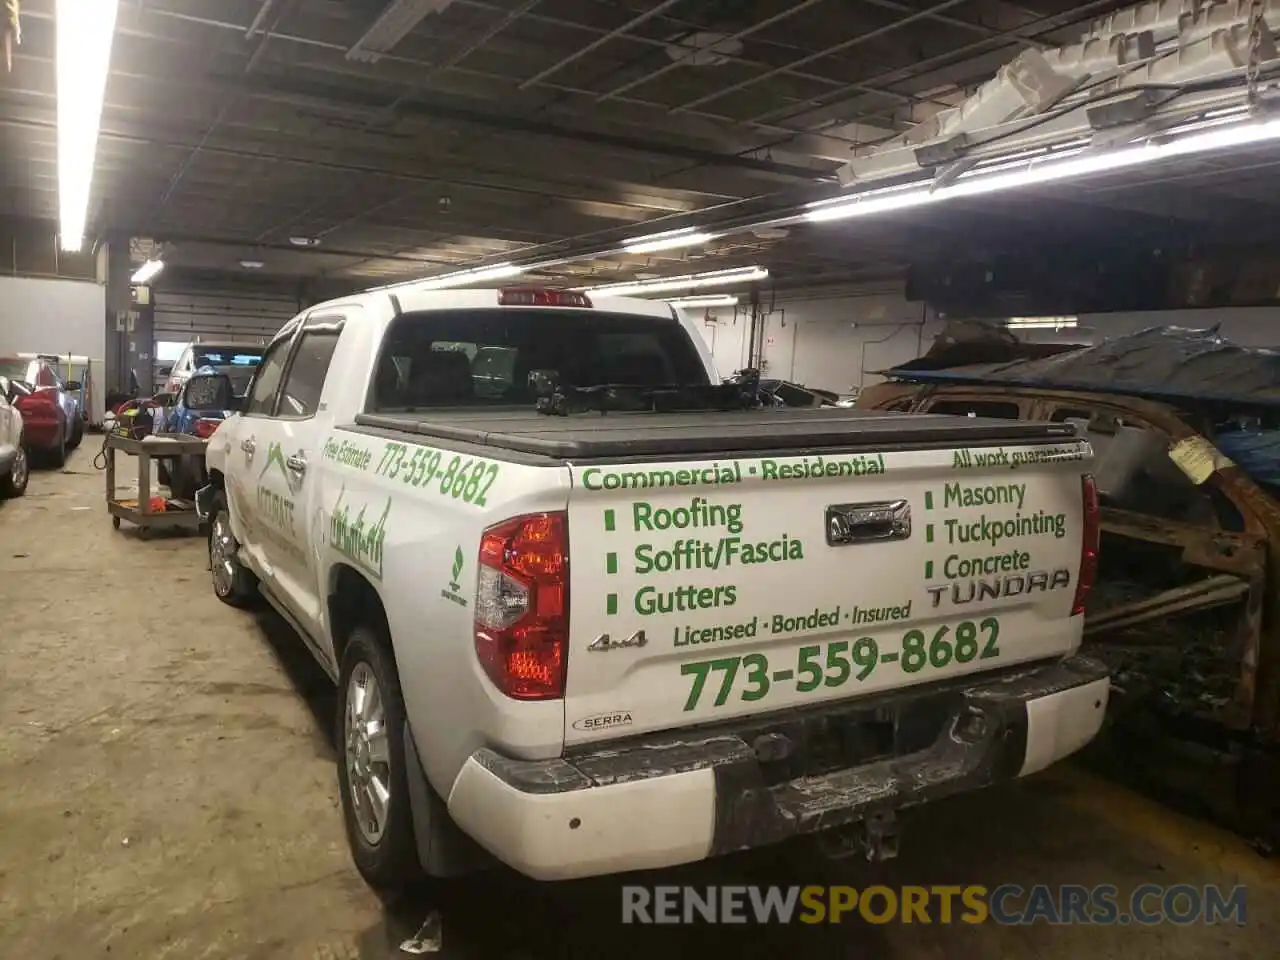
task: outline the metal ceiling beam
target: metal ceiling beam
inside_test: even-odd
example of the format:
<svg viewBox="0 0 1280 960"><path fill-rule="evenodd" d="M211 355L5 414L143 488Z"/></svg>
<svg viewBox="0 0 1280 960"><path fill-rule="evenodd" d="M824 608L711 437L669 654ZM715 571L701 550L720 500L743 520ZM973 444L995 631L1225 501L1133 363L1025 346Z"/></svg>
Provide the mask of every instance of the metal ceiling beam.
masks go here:
<svg viewBox="0 0 1280 960"><path fill-rule="evenodd" d="M1011 33L1018 42L1037 49L1044 49L1050 45L1024 32L1027 27L1019 27L1006 31L980 23L973 22L943 14L928 13L925 19L969 32L981 34L989 38L1006 33ZM903 13L915 13L917 8L899 0L863 0L868 4Z"/></svg>
<svg viewBox="0 0 1280 960"><path fill-rule="evenodd" d="M750 87L779 75L784 69L797 68L835 54L840 53L900 29L920 20L964 3L969 0L942 0L942 2L879 28L841 42L791 62L783 67L772 70L679 105L670 112L679 113L715 100L737 91Z"/></svg>
<svg viewBox="0 0 1280 960"><path fill-rule="evenodd" d="M443 104L414 101L404 107L405 112L434 119L451 120L508 132L517 132L624 150L630 152L695 162L701 165L770 174L780 178L811 182L818 172L811 168L722 153L700 148L584 129L573 129L556 122ZM214 75L211 79L245 95L254 96L266 91L310 97L376 109L377 105L370 96L350 90L281 76L257 80L247 88L241 78Z"/></svg>
<svg viewBox="0 0 1280 960"><path fill-rule="evenodd" d="M742 123L736 118L707 111L689 110L684 115L726 126L722 136L730 136L728 129L745 126L771 134L794 134L797 139L809 135L807 131L773 123ZM191 24L238 33L247 31L241 24L159 8L147 8L149 14ZM347 49L344 45L274 30L267 30L270 39L342 54ZM181 39L121 23L117 28L118 34L155 42L182 43ZM515 83L517 78L454 64L446 70L483 80ZM388 53L382 60L428 71L437 66L429 61ZM594 99L599 91L543 81L539 87ZM620 102L668 115L670 105L631 97L615 97ZM529 13L527 19L601 33L599 28ZM823 83L836 89L847 90L847 85L841 80L789 70L789 75ZM667 43L630 33L623 38L666 49ZM879 90L875 92L906 102L918 102L916 97ZM458 0L458 2L487 9L502 9L481 0ZM44 11L26 12L29 19L52 21L52 14ZM767 69L769 64L736 56L735 62ZM881 116L875 111L864 111L863 120L872 121ZM840 138L822 137L826 141Z"/></svg>
<svg viewBox="0 0 1280 960"><path fill-rule="evenodd" d="M682 0L663 0L657 6L634 17L621 26L605 34L594 41L558 61L534 76L519 83L519 89L524 90L536 84L584 56L611 41L628 33L635 28L673 6Z"/></svg>
<svg viewBox="0 0 1280 960"><path fill-rule="evenodd" d="M580 30L599 35L611 32L605 28L540 13L531 13L525 16L531 22L537 22L564 29ZM787 68L786 75L835 88L844 86L845 82L831 77ZM671 46L670 42L632 32L616 38L666 51ZM763 69L772 69L772 64L740 54L723 54L725 61L745 66ZM505 8L489 0L456 0L460 4L500 12ZM701 25L667 14L661 18L683 28L695 30L702 29ZM571 92L582 92L594 96L599 91L578 91L542 81L539 85L552 89L567 89ZM732 118L721 115L691 111L690 115L697 115L734 122ZM666 111L667 105L646 101L632 101L659 107ZM899 96L886 91L877 91L889 96ZM605 1L604 6L613 6Z"/></svg>
<svg viewBox="0 0 1280 960"><path fill-rule="evenodd" d="M736 32L716 42L716 44L731 44L793 17L826 0L800 0L769 17ZM660 68L612 88L597 97L595 102L600 103L643 84L647 83L683 66L700 51L692 49Z"/></svg>

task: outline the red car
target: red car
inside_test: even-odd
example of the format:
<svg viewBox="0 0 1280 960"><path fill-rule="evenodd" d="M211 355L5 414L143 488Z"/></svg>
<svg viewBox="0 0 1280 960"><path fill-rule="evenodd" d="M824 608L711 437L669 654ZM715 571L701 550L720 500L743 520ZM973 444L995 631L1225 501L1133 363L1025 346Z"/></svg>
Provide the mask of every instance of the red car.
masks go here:
<svg viewBox="0 0 1280 960"><path fill-rule="evenodd" d="M0 375L20 386L14 404L22 414L24 426L24 446L32 456L42 455L58 467L64 464L69 450L75 448L83 437L84 425L78 393L81 385L74 381L64 381L50 362L42 359L0 357Z"/></svg>

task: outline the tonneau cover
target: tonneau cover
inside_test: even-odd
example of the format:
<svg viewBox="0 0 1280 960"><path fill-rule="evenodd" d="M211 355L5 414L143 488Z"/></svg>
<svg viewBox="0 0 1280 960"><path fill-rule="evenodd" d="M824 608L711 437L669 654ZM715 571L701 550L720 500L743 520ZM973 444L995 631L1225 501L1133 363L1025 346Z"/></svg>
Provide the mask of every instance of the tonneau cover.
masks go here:
<svg viewBox="0 0 1280 960"><path fill-rule="evenodd" d="M357 421L361 426L395 430L522 453L564 459L620 458L671 455L720 455L774 450L845 449L988 443L1026 443L1069 440L1077 434L1073 425L939 415L916 415L837 408L786 408L728 412L579 414L566 417L545 416L531 410L482 410L453 408L412 413L359 415Z"/></svg>

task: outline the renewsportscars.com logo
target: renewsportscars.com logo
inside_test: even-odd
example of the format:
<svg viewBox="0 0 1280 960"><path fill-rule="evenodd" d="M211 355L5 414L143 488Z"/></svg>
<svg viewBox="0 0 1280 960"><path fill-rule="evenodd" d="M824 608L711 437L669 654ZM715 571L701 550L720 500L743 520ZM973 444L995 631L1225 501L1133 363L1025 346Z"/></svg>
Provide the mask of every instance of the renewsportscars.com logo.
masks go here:
<svg viewBox="0 0 1280 960"><path fill-rule="evenodd" d="M1031 925L1040 922L1055 925L1245 924L1247 892L1245 887L1143 884L1123 893L1115 885L1037 885L1027 888L1013 883L990 888L981 885L871 886L861 889L850 886L717 886L700 888L671 886L622 886L622 923L627 924L832 924L844 922L886 923Z"/></svg>

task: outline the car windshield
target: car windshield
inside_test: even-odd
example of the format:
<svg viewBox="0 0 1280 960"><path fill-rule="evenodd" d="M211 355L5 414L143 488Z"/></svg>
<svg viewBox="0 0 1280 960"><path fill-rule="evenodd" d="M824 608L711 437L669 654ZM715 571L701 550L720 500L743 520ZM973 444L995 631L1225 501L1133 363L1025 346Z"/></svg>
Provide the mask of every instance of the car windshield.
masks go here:
<svg viewBox="0 0 1280 960"><path fill-rule="evenodd" d="M197 368L207 366L222 368L239 368L252 370L261 362L265 349L245 346L201 346L193 349L194 366Z"/></svg>
<svg viewBox="0 0 1280 960"><path fill-rule="evenodd" d="M397 319L389 328L377 370L371 410L384 410L444 406L533 405L537 394L530 382L530 373L550 374L566 385L624 384L637 386L708 385L708 374L690 337L678 319L601 312L587 309L484 309L409 313Z"/></svg>

